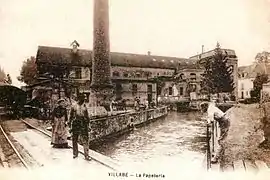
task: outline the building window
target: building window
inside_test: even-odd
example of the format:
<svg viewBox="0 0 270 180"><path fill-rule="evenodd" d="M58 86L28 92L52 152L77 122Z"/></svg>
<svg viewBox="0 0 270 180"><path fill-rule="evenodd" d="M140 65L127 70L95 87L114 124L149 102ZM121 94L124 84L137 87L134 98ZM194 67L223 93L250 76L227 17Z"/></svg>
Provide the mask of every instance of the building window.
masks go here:
<svg viewBox="0 0 270 180"><path fill-rule="evenodd" d="M183 87L180 87L180 92L179 92L182 97L183 94L183 89L184 91Z"/></svg>
<svg viewBox="0 0 270 180"><path fill-rule="evenodd" d="M113 73L113 77L119 77L120 75L120 73L118 71L114 71Z"/></svg>
<svg viewBox="0 0 270 180"><path fill-rule="evenodd" d="M137 84L132 84L132 94L135 95L137 94L138 89Z"/></svg>
<svg viewBox="0 0 270 180"><path fill-rule="evenodd" d="M147 71L147 72L144 73L145 77L147 78L151 78L152 77L152 73Z"/></svg>
<svg viewBox="0 0 270 180"><path fill-rule="evenodd" d="M151 84L147 86L147 91L148 93L152 93L152 85Z"/></svg>
<svg viewBox="0 0 270 180"><path fill-rule="evenodd" d="M246 90L246 96L250 95L249 94L248 90L247 92Z"/></svg>
<svg viewBox="0 0 270 180"><path fill-rule="evenodd" d="M128 72L124 72L123 75L123 76L127 78L128 76L129 78L129 76Z"/></svg>
<svg viewBox="0 0 270 180"><path fill-rule="evenodd" d="M79 68L75 68L75 78L77 79L81 79L82 77L82 70L79 66Z"/></svg>
<svg viewBox="0 0 270 180"><path fill-rule="evenodd" d="M184 78L184 74L182 72L180 75L180 79L183 80Z"/></svg>
<svg viewBox="0 0 270 180"><path fill-rule="evenodd" d="M242 82L241 87L242 91L244 88L244 84Z"/></svg>
<svg viewBox="0 0 270 180"><path fill-rule="evenodd" d="M141 73L140 72L136 72L136 77L139 78L141 77Z"/></svg>
<svg viewBox="0 0 270 180"><path fill-rule="evenodd" d="M171 87L169 87L169 95L172 95L173 93L173 88Z"/></svg>
<svg viewBox="0 0 270 180"><path fill-rule="evenodd" d="M190 79L192 80L196 80L196 74L194 73L190 73Z"/></svg>

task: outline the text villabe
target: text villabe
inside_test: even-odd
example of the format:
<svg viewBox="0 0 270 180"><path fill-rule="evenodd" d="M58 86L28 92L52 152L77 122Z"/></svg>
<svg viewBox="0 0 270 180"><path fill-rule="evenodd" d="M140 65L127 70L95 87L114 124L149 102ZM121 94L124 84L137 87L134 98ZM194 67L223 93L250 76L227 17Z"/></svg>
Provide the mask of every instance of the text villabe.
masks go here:
<svg viewBox="0 0 270 180"><path fill-rule="evenodd" d="M119 172L111 172L113 173L108 173L109 176L114 177L131 177L146 178L165 178L165 175L164 174L148 173L135 173Z"/></svg>

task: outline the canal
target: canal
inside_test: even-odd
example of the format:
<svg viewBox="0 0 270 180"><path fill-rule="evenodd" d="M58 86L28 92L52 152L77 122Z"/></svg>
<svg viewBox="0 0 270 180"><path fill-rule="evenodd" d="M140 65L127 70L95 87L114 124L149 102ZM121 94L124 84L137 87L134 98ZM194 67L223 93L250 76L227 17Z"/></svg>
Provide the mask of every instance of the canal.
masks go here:
<svg viewBox="0 0 270 180"><path fill-rule="evenodd" d="M188 168L202 168L202 165L206 149L206 127L205 129L206 124L200 120L201 114L195 112L189 113L184 113L170 112L167 117L156 121L146 126L136 129L130 133L117 138L117 139L103 145L96 150L103 154L115 159L126 166L139 168L144 170L149 168L160 169L165 169L172 165L174 166Z"/></svg>

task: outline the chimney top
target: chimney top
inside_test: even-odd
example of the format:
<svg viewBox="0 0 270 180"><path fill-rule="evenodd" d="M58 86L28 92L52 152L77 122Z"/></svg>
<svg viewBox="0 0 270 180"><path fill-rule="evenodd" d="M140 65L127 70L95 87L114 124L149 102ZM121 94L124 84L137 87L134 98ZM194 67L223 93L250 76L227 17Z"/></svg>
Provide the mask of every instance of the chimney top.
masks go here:
<svg viewBox="0 0 270 180"><path fill-rule="evenodd" d="M78 50L79 45L80 46L78 42L75 40L71 43L73 53L76 53Z"/></svg>

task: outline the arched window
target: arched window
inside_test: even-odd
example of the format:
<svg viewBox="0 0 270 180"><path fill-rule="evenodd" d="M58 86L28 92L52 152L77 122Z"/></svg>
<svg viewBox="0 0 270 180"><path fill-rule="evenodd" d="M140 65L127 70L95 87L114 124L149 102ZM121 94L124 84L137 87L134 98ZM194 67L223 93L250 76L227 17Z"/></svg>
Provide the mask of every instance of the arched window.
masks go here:
<svg viewBox="0 0 270 180"><path fill-rule="evenodd" d="M185 79L184 73L181 73L180 75L180 79Z"/></svg>
<svg viewBox="0 0 270 180"><path fill-rule="evenodd" d="M142 76L143 75L139 72L137 72L135 73L137 78L141 78Z"/></svg>

